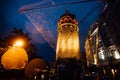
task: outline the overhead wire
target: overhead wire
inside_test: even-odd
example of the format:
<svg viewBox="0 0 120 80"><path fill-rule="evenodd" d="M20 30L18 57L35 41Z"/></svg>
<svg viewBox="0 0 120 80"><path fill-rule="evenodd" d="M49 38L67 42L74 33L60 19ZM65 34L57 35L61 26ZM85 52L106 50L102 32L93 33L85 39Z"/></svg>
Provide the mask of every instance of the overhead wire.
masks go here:
<svg viewBox="0 0 120 80"><path fill-rule="evenodd" d="M45 6L41 6L36 8L24 9L21 8L19 11L21 13L27 11L39 9L47 8L59 6L63 5L74 4L84 3L89 2L98 1L96 0L81 0L83 1L71 2L67 2L59 4L51 5Z"/></svg>
<svg viewBox="0 0 120 80"><path fill-rule="evenodd" d="M83 22L86 18L92 14L95 10L96 9L104 3L102 2L98 4L97 3L95 7L91 9L88 13L79 23L79 24Z"/></svg>
<svg viewBox="0 0 120 80"><path fill-rule="evenodd" d="M66 43L70 36L71 36L72 32L70 33L69 33L63 43L62 47L59 49L58 54L61 52Z"/></svg>
<svg viewBox="0 0 120 80"><path fill-rule="evenodd" d="M39 9L47 8L59 6L63 5L74 4L84 3L88 2L99 1L97 0L81 0L83 1L71 2L67 2L59 4L54 5L42 6L35 8L25 9L21 9L19 10L21 13L27 11ZM96 9L103 4L103 1L98 4L98 2L95 7L91 9L88 13L79 23L80 24L89 16L96 10L94 9ZM67 41L66 39L65 42ZM69 36L70 36L70 35L69 34ZM68 36L68 38L69 38L69 37ZM61 49L62 49L62 48L61 47Z"/></svg>
<svg viewBox="0 0 120 80"><path fill-rule="evenodd" d="M96 9L101 5L102 5L103 2L99 3L101 4L96 4L96 7L91 10L90 11L80 22L80 23L84 21L87 17L93 13L95 9ZM71 34L71 32L66 38L63 46L60 48L59 53L61 51L64 46L66 42L69 38Z"/></svg>

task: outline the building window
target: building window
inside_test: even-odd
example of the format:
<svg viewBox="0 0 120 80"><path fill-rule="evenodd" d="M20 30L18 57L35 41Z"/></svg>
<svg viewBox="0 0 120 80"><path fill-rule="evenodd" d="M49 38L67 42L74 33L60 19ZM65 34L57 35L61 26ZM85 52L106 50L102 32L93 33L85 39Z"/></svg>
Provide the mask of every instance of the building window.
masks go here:
<svg viewBox="0 0 120 80"><path fill-rule="evenodd" d="M118 51L116 49L114 52L114 58L116 59L120 59L120 55Z"/></svg>
<svg viewBox="0 0 120 80"><path fill-rule="evenodd" d="M73 32L73 30L70 30L70 32Z"/></svg>
<svg viewBox="0 0 120 80"><path fill-rule="evenodd" d="M99 57L100 58L98 59L105 60L105 56L104 51L103 49L100 49L98 53Z"/></svg>
<svg viewBox="0 0 120 80"><path fill-rule="evenodd" d="M118 50L119 48L116 47L118 46L113 45L108 48L110 53L109 52L109 57L111 57L115 59L120 59L120 54Z"/></svg>

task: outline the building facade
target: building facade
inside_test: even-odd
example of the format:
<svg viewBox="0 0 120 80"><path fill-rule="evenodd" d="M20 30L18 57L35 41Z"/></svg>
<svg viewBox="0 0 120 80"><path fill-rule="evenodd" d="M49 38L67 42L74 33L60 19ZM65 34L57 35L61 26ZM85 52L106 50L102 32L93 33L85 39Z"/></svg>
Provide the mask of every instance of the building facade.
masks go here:
<svg viewBox="0 0 120 80"><path fill-rule="evenodd" d="M86 55L87 63L89 67L93 65L96 65L97 67L98 73L101 77L105 77L104 78L103 80L105 79L109 80L114 79L118 78L118 75L120 75L120 64L119 66L120 60L120 46L118 36L119 38L118 33L119 35L118 30L120 30L118 27L117 22L118 18L117 17L112 18L111 16L116 15L110 12L111 7L116 6L114 5L110 5L108 6L107 6L106 10L101 14L98 20L98 21L95 22L90 28L88 32L88 33L85 43ZM117 21L116 22L114 21L113 23L113 19Z"/></svg>
<svg viewBox="0 0 120 80"><path fill-rule="evenodd" d="M87 38L86 36L85 47L86 52L87 66L90 67L91 67L95 65L98 68L96 68L97 70L95 71L99 72L96 74L100 74L98 75L105 78L103 80L105 79L110 80L113 78L115 79L118 75L119 73L120 75L120 64L119 66L120 60L120 49L119 45L116 45L113 40L115 39L112 39L112 35L114 34L110 34L110 30L109 32L106 26L106 24L104 21L102 24L99 22L95 22L90 28L88 34ZM100 24L102 25L99 25Z"/></svg>
<svg viewBox="0 0 120 80"><path fill-rule="evenodd" d="M93 65L97 65L98 64L97 57L98 41L98 24L96 21L91 27L88 32L88 37L87 35L85 43L85 47L86 51L85 49L86 53L87 65L90 65L88 66Z"/></svg>

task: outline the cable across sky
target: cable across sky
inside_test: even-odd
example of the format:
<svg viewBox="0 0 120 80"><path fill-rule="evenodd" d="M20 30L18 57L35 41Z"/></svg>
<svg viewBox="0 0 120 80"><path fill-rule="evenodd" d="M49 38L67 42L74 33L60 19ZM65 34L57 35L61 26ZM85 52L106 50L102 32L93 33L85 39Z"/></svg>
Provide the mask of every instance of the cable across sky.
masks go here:
<svg viewBox="0 0 120 80"><path fill-rule="evenodd" d="M100 0L83 0L81 1L71 2L67 2L59 4L50 5L46 6L42 6L34 8L20 8L19 11L21 13L27 11L39 9L47 8L59 6L71 4L76 4L89 2L98 1L102 1ZM28 6L29 6L29 5L28 4Z"/></svg>

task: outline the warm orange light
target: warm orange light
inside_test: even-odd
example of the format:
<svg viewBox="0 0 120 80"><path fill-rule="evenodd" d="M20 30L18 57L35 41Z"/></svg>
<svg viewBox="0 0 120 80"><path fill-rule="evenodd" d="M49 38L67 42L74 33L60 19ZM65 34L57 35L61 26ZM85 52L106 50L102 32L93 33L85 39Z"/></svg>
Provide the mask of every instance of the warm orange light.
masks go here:
<svg viewBox="0 0 120 80"><path fill-rule="evenodd" d="M19 47L12 47L6 51L2 56L1 61L1 63L5 69L23 69L28 62L28 57L27 53L23 48Z"/></svg>
<svg viewBox="0 0 120 80"><path fill-rule="evenodd" d="M23 45L24 41L22 40L19 40L15 41L15 42L13 46L22 47L24 44Z"/></svg>

